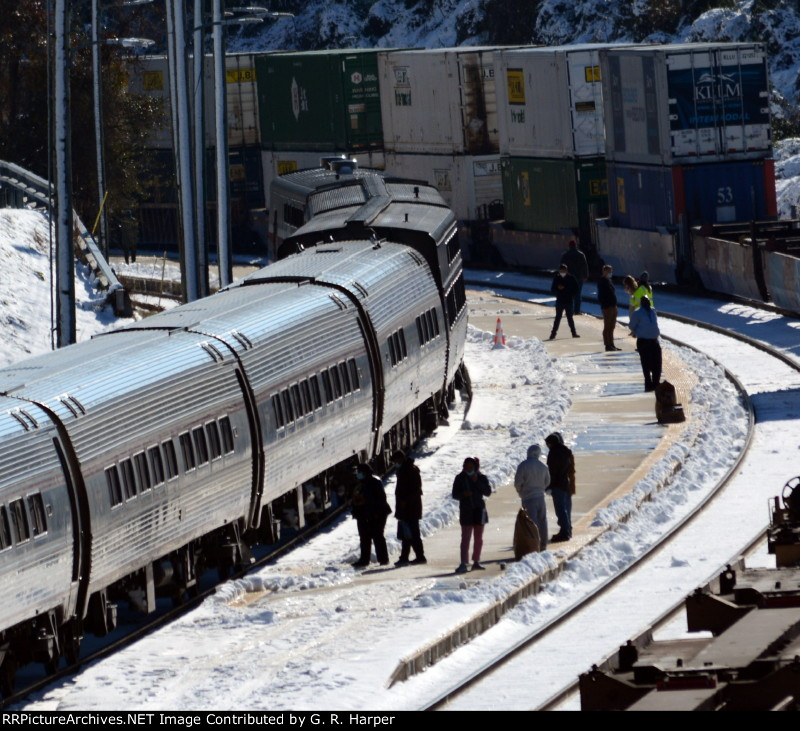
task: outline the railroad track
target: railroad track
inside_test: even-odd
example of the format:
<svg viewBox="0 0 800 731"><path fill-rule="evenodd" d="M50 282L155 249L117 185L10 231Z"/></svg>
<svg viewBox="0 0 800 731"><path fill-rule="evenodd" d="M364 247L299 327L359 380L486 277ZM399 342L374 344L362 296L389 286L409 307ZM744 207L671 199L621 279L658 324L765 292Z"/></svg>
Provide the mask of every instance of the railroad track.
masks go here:
<svg viewBox="0 0 800 731"><path fill-rule="evenodd" d="M278 558L309 538L339 517L349 506L343 505L334 509L311 527L288 540L243 568L218 581L205 581L206 587L178 605L149 616L124 636L115 640L99 641L102 646L81 657L74 663L69 663L55 672L28 684L23 688L0 700L0 708L6 708L22 701L29 695L43 689L54 682L75 674L83 667L108 656L132 644L146 635L168 624L201 604L205 599L214 594L221 583L241 578L250 572Z"/></svg>
<svg viewBox="0 0 800 731"><path fill-rule="evenodd" d="M423 706L424 711L458 707L458 700L470 695L476 696L482 694L491 697L498 687L505 687L501 678L504 669L523 657L529 658L551 635L615 591L633 574L644 571L648 563L676 539L688 532L701 516L706 516L725 495L725 489L736 477L751 448L756 422L756 411L747 386L726 363L747 362L746 349L754 348L792 370L800 384L800 362L760 341L719 327L685 317L661 313L662 331L674 329L670 322L680 326L700 328L704 332L735 340L742 353L724 353L725 363L705 352L723 367L728 378L733 382L747 405L749 420L747 441L736 460L702 501L634 562L546 622L463 678ZM551 710L563 703L564 699L575 693L578 684L577 671L571 681L527 706L532 709ZM709 578L750 550L763 536L763 530L750 538L709 573ZM647 629L662 623L683 605L684 597L681 593L681 598L653 617ZM484 282L471 281L468 285L507 290L513 289L529 292L542 292L537 288L505 287L494 288ZM678 337L665 335L665 339L702 351L704 348ZM577 670L581 672L590 669L587 665ZM527 667L535 667L535 661Z"/></svg>

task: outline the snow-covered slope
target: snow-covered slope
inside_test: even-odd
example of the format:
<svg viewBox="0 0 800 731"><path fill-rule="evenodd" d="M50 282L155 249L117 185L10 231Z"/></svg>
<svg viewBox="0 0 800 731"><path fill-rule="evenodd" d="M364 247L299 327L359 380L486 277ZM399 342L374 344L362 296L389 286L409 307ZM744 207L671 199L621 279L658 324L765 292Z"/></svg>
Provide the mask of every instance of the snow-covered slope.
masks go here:
<svg viewBox="0 0 800 731"><path fill-rule="evenodd" d="M0 335L3 345L0 351L0 367L51 349L51 329L50 260L51 239L46 215L36 210L0 209L0 309ZM75 279L77 339L84 340L118 322L111 307L104 304L104 294L95 289L89 269L77 263Z"/></svg>

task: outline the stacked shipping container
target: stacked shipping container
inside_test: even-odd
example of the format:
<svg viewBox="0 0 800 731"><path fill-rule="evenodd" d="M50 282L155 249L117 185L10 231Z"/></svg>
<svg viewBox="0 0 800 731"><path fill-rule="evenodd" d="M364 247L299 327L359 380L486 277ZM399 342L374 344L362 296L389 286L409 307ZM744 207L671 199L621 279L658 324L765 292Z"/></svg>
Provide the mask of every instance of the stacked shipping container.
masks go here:
<svg viewBox="0 0 800 731"><path fill-rule="evenodd" d="M598 51L606 46L593 44L547 48L530 48L501 51L498 66L499 80L497 87L506 225L511 228L548 233L578 234L584 244L590 243L592 218L607 215L607 193L604 154L605 150L603 102Z"/></svg>
<svg viewBox="0 0 800 731"><path fill-rule="evenodd" d="M495 80L495 63L498 47L459 48L381 52L378 57L386 166L388 172L429 182L436 186L460 220L471 220L502 216L502 187L499 161L499 137Z"/></svg>
<svg viewBox="0 0 800 731"><path fill-rule="evenodd" d="M610 220L613 226L651 230L769 218L776 215L774 168L769 157L771 150L766 56L760 44L687 44L683 45L612 48L601 53L604 83L607 156L609 164Z"/></svg>
<svg viewBox="0 0 800 731"><path fill-rule="evenodd" d="M254 238L255 220L266 205L261 155L255 67L255 57L251 54L227 54L226 59L226 87L227 137L229 149L231 200L231 217L233 224L233 246L236 253L255 254L258 246ZM128 85L132 91L152 96L162 101L166 123L151 135L149 143L154 152L154 176L173 181L175 176L170 101L171 86L166 56L142 56L130 60ZM177 199L162 188L159 195L140 206L140 244L162 248L177 248ZM210 55L204 59L205 94L204 115L204 133L206 148L206 191L211 203L215 189L214 150L216 141L215 124L213 61ZM206 229L211 237L216 236L213 224ZM212 215L216 207L212 204L209 211Z"/></svg>

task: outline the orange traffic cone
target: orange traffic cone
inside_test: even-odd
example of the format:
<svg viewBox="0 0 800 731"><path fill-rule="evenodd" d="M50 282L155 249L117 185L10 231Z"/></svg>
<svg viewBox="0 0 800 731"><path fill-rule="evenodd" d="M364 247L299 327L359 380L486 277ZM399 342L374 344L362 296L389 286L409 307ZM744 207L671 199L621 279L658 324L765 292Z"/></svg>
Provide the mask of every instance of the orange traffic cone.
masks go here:
<svg viewBox="0 0 800 731"><path fill-rule="evenodd" d="M494 338L494 347L506 347L506 340L502 329L501 320L498 316L496 328L496 332Z"/></svg>

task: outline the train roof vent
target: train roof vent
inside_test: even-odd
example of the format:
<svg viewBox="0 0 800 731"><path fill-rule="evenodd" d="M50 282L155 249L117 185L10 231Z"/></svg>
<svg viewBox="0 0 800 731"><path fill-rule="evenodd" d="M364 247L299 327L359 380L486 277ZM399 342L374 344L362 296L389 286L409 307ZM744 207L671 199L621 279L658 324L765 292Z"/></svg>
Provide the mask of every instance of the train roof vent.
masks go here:
<svg viewBox="0 0 800 731"><path fill-rule="evenodd" d="M343 310L347 309L347 306L338 295L332 293L329 295L332 300L339 308L339 309Z"/></svg>
<svg viewBox="0 0 800 731"><path fill-rule="evenodd" d="M201 348L206 351L215 362L224 362L224 357L216 347L209 343L205 342L200 344Z"/></svg>
<svg viewBox="0 0 800 731"><path fill-rule="evenodd" d="M235 330L231 332L232 337L238 341L243 347L246 350L252 349L253 345L252 341L243 334Z"/></svg>
<svg viewBox="0 0 800 731"><path fill-rule="evenodd" d="M38 423L28 412L23 409L18 409L9 413L10 415L20 422L26 432L31 430L39 427Z"/></svg>
<svg viewBox="0 0 800 731"><path fill-rule="evenodd" d="M80 402L72 396L64 395L58 399L73 415L76 418L86 414L86 410Z"/></svg>
<svg viewBox="0 0 800 731"><path fill-rule="evenodd" d="M423 260L417 252L412 250L407 250L407 254L411 257L418 266L423 266Z"/></svg>

